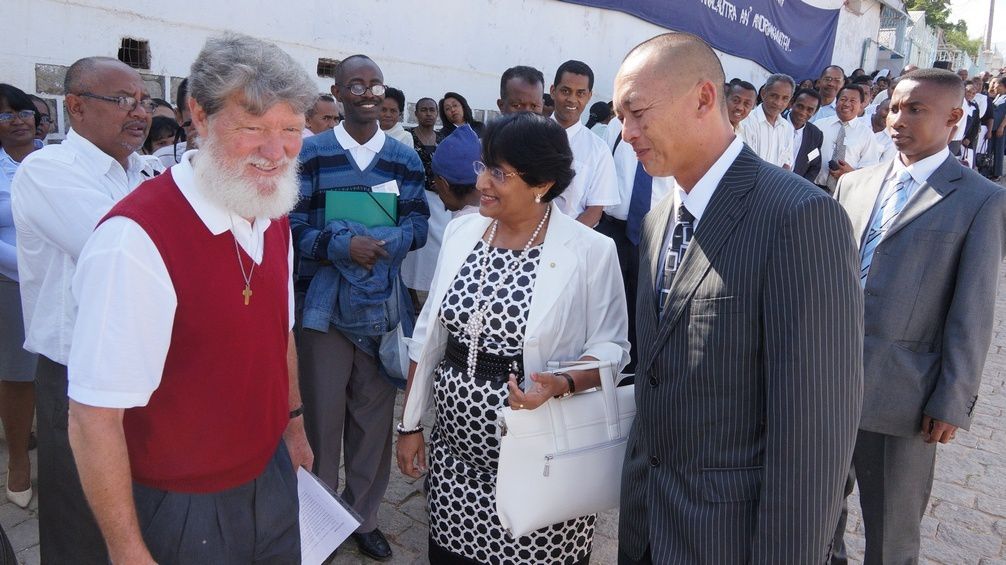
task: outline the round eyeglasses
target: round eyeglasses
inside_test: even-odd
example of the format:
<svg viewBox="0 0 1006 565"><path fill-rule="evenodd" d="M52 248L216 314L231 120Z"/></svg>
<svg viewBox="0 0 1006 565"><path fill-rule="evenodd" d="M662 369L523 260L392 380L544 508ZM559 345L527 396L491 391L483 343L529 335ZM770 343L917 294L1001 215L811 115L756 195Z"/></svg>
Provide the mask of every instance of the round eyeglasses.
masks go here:
<svg viewBox="0 0 1006 565"><path fill-rule="evenodd" d="M355 83L350 85L339 85L346 87L350 93L356 96L363 96L368 90L375 96L383 96L386 91L386 86L382 84L377 84L369 86L369 87L359 83Z"/></svg>
<svg viewBox="0 0 1006 565"><path fill-rule="evenodd" d="M34 123L36 112L33 110L23 110L15 112L8 112L0 113L0 124L8 124L13 122L15 118L20 118L21 120L26 122L30 120Z"/></svg>
<svg viewBox="0 0 1006 565"><path fill-rule="evenodd" d="M129 112L133 111L139 106L143 108L145 112L150 113L156 108L156 103L150 98L139 100L130 96L119 96L115 97L99 95L87 92L77 94L78 96L100 100L108 102L116 103L119 109Z"/></svg>
<svg viewBox="0 0 1006 565"><path fill-rule="evenodd" d="M473 161L473 169L476 174L480 175L484 172L488 172L495 183L500 184L504 184L508 178L525 174L522 172L517 171L511 172L506 172L498 167L490 167L480 161Z"/></svg>

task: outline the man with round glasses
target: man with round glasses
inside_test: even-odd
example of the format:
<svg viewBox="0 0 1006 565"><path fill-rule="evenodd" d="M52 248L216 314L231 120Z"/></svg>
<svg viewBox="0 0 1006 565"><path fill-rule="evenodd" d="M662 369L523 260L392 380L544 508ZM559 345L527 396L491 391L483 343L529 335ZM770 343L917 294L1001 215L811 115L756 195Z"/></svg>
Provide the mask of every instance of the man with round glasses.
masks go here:
<svg viewBox="0 0 1006 565"><path fill-rule="evenodd" d="M24 160L12 183L12 210L17 231L17 251L27 350L39 354L36 380L38 435L38 482L40 550L42 563L108 563L105 544L84 497L67 436L67 365L76 310L70 287L81 249L99 221L113 205L142 182L163 170L157 158L137 154L147 135L151 119L148 91L138 72L117 60L99 56L79 60L67 69L65 84L67 116L71 127L64 142L35 151Z"/></svg>
<svg viewBox="0 0 1006 565"><path fill-rule="evenodd" d="M301 254L296 277L299 292L306 292L298 342L306 431L315 455L314 472L333 489L339 486L339 469L344 450L346 483L342 496L364 518L354 537L361 552L381 561L391 558L391 547L377 526L377 513L389 480L392 439L392 419L397 386L405 384L389 376L377 352L384 336L401 323L405 335L411 335L413 307L405 285L400 282L400 267L408 251L423 247L427 238L429 210L425 195L425 172L416 150L390 137L377 126L385 89L381 68L365 54L345 58L336 70L332 94L344 107L345 118L337 127L305 139L301 154L301 200L290 217L294 244ZM378 208L377 196L366 202L381 221L364 223L326 214L326 198L342 201L344 192L397 193L397 211Z"/></svg>

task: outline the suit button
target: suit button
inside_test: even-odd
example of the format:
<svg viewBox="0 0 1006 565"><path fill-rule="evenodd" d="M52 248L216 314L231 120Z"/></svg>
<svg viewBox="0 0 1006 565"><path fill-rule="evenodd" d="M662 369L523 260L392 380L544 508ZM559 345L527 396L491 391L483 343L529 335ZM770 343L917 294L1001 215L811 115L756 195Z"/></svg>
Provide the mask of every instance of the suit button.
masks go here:
<svg viewBox="0 0 1006 565"><path fill-rule="evenodd" d="M656 377L655 376L651 376L648 380L649 383L652 388L656 388L658 385L658 381Z"/></svg>
<svg viewBox="0 0 1006 565"><path fill-rule="evenodd" d="M653 455L655 456L651 456L649 461L651 467L658 467L660 463L660 459L657 456Z"/></svg>

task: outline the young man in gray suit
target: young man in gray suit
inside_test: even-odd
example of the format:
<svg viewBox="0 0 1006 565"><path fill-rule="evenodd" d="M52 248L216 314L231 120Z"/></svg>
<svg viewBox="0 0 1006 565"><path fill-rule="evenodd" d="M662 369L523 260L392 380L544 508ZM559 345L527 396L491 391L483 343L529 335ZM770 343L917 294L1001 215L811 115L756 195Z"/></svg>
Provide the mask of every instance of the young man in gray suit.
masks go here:
<svg viewBox="0 0 1006 565"><path fill-rule="evenodd" d="M849 173L839 182L835 197L848 212L861 250L861 282L865 293L864 406L854 456L854 472L859 483L866 534L866 564L916 563L919 551L919 526L930 495L937 442L949 443L959 428L969 428L990 341L999 271L1006 243L1006 191L960 164L947 150L947 140L962 114L963 83L953 72L926 68L902 77L891 98L887 126L899 154L893 161Z"/></svg>
<svg viewBox="0 0 1006 565"><path fill-rule="evenodd" d="M724 103L722 67L714 52L699 38L685 33L666 33L642 44L629 53L615 80L615 107L624 125L622 133L650 175L675 177L678 187L646 216L642 232L636 317L640 348L635 380L637 415L628 443L622 481L619 547L620 563L823 563L828 557L860 414L862 395L862 294L858 286L858 258L848 218L836 202L804 179L762 161L734 135Z"/></svg>

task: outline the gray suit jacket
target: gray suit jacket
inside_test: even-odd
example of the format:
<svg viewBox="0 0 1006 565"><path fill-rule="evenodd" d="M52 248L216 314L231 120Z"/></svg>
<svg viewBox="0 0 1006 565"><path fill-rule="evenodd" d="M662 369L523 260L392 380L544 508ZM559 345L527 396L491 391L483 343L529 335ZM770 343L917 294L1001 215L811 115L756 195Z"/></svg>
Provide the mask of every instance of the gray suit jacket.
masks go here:
<svg viewBox="0 0 1006 565"><path fill-rule="evenodd" d="M864 403L861 430L907 437L920 433L923 413L965 429L969 427L990 342L999 270L1006 243L1006 191L949 157L911 198L876 250L865 288ZM884 180L893 166L893 162L857 170L841 177L835 196L849 214L857 240L863 242Z"/></svg>
<svg viewBox="0 0 1006 565"><path fill-rule="evenodd" d="M649 545L654 564L751 563L794 564L824 563L837 522L842 491L849 468L862 401L862 295L858 283L858 256L847 215L827 194L800 177L763 162L746 146L718 185L673 282L664 315L659 318L654 288L659 254L672 205L669 196L645 218L641 243L637 311L639 355L636 376L637 417L629 438L621 488L620 551L637 559Z"/></svg>

